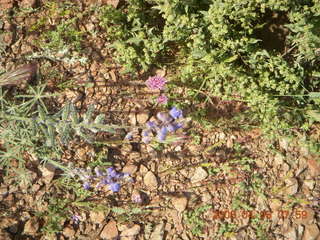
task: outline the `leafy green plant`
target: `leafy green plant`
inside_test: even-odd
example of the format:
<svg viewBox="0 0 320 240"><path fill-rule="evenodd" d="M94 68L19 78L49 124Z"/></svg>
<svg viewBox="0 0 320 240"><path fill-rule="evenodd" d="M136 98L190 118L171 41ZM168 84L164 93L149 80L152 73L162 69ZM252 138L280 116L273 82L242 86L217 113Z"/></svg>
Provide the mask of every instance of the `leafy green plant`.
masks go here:
<svg viewBox="0 0 320 240"><path fill-rule="evenodd" d="M219 226L218 234L221 236L227 237L231 237L235 234L236 226L237 228L236 224L226 223L221 223L220 228Z"/></svg>
<svg viewBox="0 0 320 240"><path fill-rule="evenodd" d="M147 208L137 207L133 207L133 206L129 208L116 207L112 207L111 210L119 220L126 222L127 221L133 221L136 219L141 218L142 215L146 214L151 212L151 210L146 207Z"/></svg>
<svg viewBox="0 0 320 240"><path fill-rule="evenodd" d="M105 28L109 39L112 43L111 47L115 49L118 54L117 59L129 71L134 71L138 68L148 69L154 65L168 65L171 72L172 83L187 86L191 98L199 97L199 91L206 89L207 101L213 96L218 96L224 99L237 99L245 102L249 108L247 112L246 124L261 125L264 131L276 136L275 132L286 133L295 127L307 128L305 112L296 109L306 109L308 105L315 106L311 96L299 97L285 97L291 95L306 95L310 92L317 91L319 66L315 63L319 60L318 31L318 13L319 3L315 1L309 4L304 1L296 2L286 1L279 3L273 0L269 0L265 2L248 0L244 1L234 0L228 2L222 1L189 1L182 3L177 0L164 1L160 0L134 0L119 9L115 9L109 6L102 8L100 12L101 26ZM267 46L266 34L272 35L279 46ZM281 36L276 36L274 28L280 32ZM197 117L203 118L201 110Z"/></svg>
<svg viewBox="0 0 320 240"><path fill-rule="evenodd" d="M203 213L212 208L212 206L210 205L204 205L192 210L191 210L185 213L184 216L184 220L188 225L191 230L192 234L193 234L196 236L200 236L202 233L203 227L205 226L205 222L201 216Z"/></svg>
<svg viewBox="0 0 320 240"><path fill-rule="evenodd" d="M45 222L45 223L41 230L42 232L46 233L46 235L52 236L56 233L60 232L63 228L63 223L68 216L69 209L67 207L69 200L67 199L50 198L48 207L46 211L36 213L37 216L44 218Z"/></svg>

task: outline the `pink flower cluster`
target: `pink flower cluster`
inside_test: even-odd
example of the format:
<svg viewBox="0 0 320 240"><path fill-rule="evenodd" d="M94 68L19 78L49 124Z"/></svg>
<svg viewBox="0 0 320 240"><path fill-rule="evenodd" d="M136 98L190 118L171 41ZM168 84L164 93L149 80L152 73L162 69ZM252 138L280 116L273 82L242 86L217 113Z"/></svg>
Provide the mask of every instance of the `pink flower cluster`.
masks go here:
<svg viewBox="0 0 320 240"><path fill-rule="evenodd" d="M160 104L167 104L168 100L167 96L163 94L161 95L157 98L157 102Z"/></svg>
<svg viewBox="0 0 320 240"><path fill-rule="evenodd" d="M166 79L164 77L158 76L152 76L154 77L149 77L147 81L146 82L147 87L152 90L162 90L164 87L166 83Z"/></svg>

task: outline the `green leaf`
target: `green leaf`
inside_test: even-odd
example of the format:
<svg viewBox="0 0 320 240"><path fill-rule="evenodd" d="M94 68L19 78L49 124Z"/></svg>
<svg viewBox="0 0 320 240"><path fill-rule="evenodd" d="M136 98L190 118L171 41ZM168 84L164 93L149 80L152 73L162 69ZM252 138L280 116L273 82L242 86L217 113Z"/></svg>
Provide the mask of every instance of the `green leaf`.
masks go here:
<svg viewBox="0 0 320 240"><path fill-rule="evenodd" d="M70 112L70 104L66 104L63 109L62 116L62 120L65 121L68 119Z"/></svg>
<svg viewBox="0 0 320 240"><path fill-rule="evenodd" d="M133 44L132 43L136 45L138 45L141 41L142 43L142 39L140 39L136 37L131 37L133 38L129 38L127 41L127 43Z"/></svg>
<svg viewBox="0 0 320 240"><path fill-rule="evenodd" d="M313 72L312 75L314 77L320 77L320 72Z"/></svg>
<svg viewBox="0 0 320 240"><path fill-rule="evenodd" d="M39 104L38 106L38 111L40 120L44 122L46 119L46 115L43 109Z"/></svg>
<svg viewBox="0 0 320 240"><path fill-rule="evenodd" d="M311 92L307 95L311 98L320 98L320 92Z"/></svg>
<svg viewBox="0 0 320 240"><path fill-rule="evenodd" d="M207 54L205 50L199 49L194 49L196 50L192 51L192 57L195 59L200 59L206 55Z"/></svg>
<svg viewBox="0 0 320 240"><path fill-rule="evenodd" d="M318 110L309 110L306 112L308 116L309 115L311 118L315 119L315 120L320 122L320 111Z"/></svg>
<svg viewBox="0 0 320 240"><path fill-rule="evenodd" d="M235 61L238 57L238 55L234 55L234 56L228 58L223 62L228 63Z"/></svg>

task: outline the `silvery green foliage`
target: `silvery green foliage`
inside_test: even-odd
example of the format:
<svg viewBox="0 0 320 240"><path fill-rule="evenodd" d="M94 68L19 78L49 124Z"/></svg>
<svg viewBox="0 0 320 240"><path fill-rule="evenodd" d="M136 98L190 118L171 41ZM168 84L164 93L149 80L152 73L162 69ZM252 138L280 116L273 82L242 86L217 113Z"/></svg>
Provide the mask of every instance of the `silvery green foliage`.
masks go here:
<svg viewBox="0 0 320 240"><path fill-rule="evenodd" d="M46 144L49 146L53 146L55 143L57 137L58 137L62 145L67 145L71 139L75 136L80 136L88 142L93 142L93 134L98 132L103 131L111 133L115 133L114 126L104 124L105 121L103 113L93 117L94 110L94 106L90 105L87 111L82 118L80 118L73 104L69 103L63 107L63 109L56 114L52 116L46 115L42 108L38 106L38 110L39 116L35 120L35 126L39 126L46 139Z"/></svg>

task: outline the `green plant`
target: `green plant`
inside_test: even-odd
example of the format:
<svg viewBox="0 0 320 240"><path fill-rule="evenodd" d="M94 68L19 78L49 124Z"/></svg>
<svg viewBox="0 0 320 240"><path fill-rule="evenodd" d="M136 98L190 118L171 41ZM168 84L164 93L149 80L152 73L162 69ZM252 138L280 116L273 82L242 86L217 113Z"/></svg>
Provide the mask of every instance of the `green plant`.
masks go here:
<svg viewBox="0 0 320 240"><path fill-rule="evenodd" d="M68 199L50 198L49 200L49 204L46 211L42 212L38 212L37 211L36 216L41 217L44 219L45 223L41 230L43 232L47 235L52 236L57 233L61 231L63 228L63 224L66 218L68 217L69 209L67 205L69 201Z"/></svg>
<svg viewBox="0 0 320 240"><path fill-rule="evenodd" d="M257 217L251 219L251 224L255 230L255 234L257 238L257 239L261 240L265 240L270 239L271 235L268 230L270 223L263 221Z"/></svg>
<svg viewBox="0 0 320 240"><path fill-rule="evenodd" d="M280 3L273 0L269 0L265 2L248 0L244 1L236 0L228 1L189 1L182 3L177 0L164 1L160 0L134 0L118 10L109 6L102 9L100 13L101 25L106 29L108 37L117 53L118 62L124 65L129 72L141 67L145 70L154 65L167 65L172 73L172 84L177 85L183 85L188 88L188 95L201 103L203 89L206 89L206 101L210 101L211 97L218 96L224 99L237 99L245 102L249 108L245 124L255 126L259 125L272 136L276 137L276 133L288 133L292 128L299 127L307 129L305 112L296 109L316 108L315 104L310 96L300 97L285 97L292 95L305 95L318 89L318 77L319 67L316 63L319 59L317 28L319 24L317 10L320 4L315 1L308 3L304 1L296 2L285 1ZM271 35L279 45L275 46L269 46L265 35ZM282 36L277 36L269 29L275 26ZM200 110L196 117L203 119L203 114Z"/></svg>
<svg viewBox="0 0 320 240"><path fill-rule="evenodd" d="M237 228L236 224L226 223L221 223L219 227L218 233L220 235L218 236L231 237L235 234L236 227Z"/></svg>
<svg viewBox="0 0 320 240"><path fill-rule="evenodd" d="M202 233L203 227L205 226L205 222L201 216L204 213L208 210L212 208L212 206L210 205L205 205L201 206L196 208L196 209L188 211L184 214L184 220L187 224L191 230L192 234L193 234L196 236L200 236Z"/></svg>
<svg viewBox="0 0 320 240"><path fill-rule="evenodd" d="M111 210L120 221L124 221L125 222L130 221L134 221L137 219L141 218L142 215L152 212L146 206L145 208L139 207L134 207L132 206L128 208L116 207L112 207Z"/></svg>
<svg viewBox="0 0 320 240"><path fill-rule="evenodd" d="M99 12L100 16L100 25L105 29L107 38L114 43L108 47L115 49L120 54L116 56L117 61L124 66L127 72L132 72L139 68L146 70L153 64L157 63L157 59L161 56L163 51L165 51L165 46L162 38L160 34L160 17L158 13L155 9L150 8L150 6L146 1L140 0L129 1L127 6L126 11L114 9L112 6L105 6L101 8Z"/></svg>

